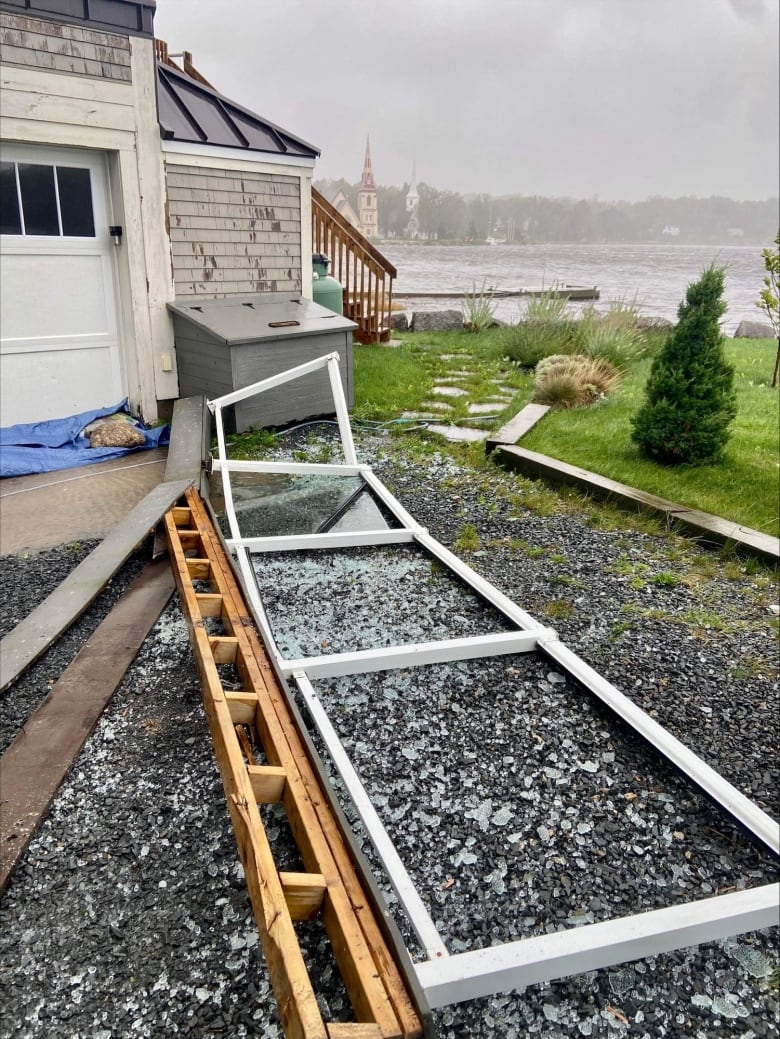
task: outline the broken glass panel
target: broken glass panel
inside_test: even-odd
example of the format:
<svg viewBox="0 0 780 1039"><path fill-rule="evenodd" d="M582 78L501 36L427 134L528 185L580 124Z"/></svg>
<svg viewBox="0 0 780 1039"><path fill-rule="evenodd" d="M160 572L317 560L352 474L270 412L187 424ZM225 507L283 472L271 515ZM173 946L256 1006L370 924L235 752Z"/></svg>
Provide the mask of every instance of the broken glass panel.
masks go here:
<svg viewBox="0 0 780 1039"><path fill-rule="evenodd" d="M268 473L234 472L231 477L234 505L242 537L258 537L345 531L386 529L397 524L386 516L359 476L333 476ZM225 537L231 536L228 528L221 477L218 471L210 476L210 500Z"/></svg>

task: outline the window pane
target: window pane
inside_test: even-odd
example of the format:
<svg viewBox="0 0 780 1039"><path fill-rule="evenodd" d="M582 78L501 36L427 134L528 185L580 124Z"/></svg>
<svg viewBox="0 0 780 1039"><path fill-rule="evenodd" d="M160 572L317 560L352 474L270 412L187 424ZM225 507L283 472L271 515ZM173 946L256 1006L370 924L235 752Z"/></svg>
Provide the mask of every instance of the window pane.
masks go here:
<svg viewBox="0 0 780 1039"><path fill-rule="evenodd" d="M64 236L79 236L94 237L95 233L90 178L90 173L88 169L57 166L57 173L62 231Z"/></svg>
<svg viewBox="0 0 780 1039"><path fill-rule="evenodd" d="M0 162L0 234L21 235L21 225L16 184L15 167L14 162Z"/></svg>
<svg viewBox="0 0 780 1039"><path fill-rule="evenodd" d="M60 235L58 221L53 166L19 163L18 168L26 235Z"/></svg>

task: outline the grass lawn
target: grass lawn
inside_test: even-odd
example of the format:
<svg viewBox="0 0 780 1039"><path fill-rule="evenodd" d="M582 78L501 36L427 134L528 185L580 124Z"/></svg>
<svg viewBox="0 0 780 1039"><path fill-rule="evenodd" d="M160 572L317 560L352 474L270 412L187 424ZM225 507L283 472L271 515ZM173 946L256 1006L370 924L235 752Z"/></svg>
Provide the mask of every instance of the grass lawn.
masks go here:
<svg viewBox="0 0 780 1039"><path fill-rule="evenodd" d="M734 368L739 407L723 463L716 466L688 467L664 467L642 458L631 438L630 418L642 404L644 385L652 362L645 360L631 370L613 397L593 408L552 412L522 440L522 446L590 470L648 492L737 522L777 536L780 509L779 394L769 386L776 348L773 340L741 340L726 342L726 356Z"/></svg>
<svg viewBox="0 0 780 1039"><path fill-rule="evenodd" d="M522 446L590 470L640 489L774 535L778 533L780 461L779 392L769 387L776 348L775 340L726 340L726 354L735 368L738 397L738 413L723 463L717 466L667 468L642 459L630 438L630 417L639 409L651 361L647 360L632 367L614 396L593 408L552 412L522 440ZM404 335L400 347L355 346L355 419L392 420L419 409L430 397L433 384L455 379L468 395L448 400L456 406L446 420L456 422L466 414L467 404L487 401L499 383L516 391L512 402L504 408L500 422L505 421L531 398L532 376L503 360L495 332L476 334L464 332Z"/></svg>

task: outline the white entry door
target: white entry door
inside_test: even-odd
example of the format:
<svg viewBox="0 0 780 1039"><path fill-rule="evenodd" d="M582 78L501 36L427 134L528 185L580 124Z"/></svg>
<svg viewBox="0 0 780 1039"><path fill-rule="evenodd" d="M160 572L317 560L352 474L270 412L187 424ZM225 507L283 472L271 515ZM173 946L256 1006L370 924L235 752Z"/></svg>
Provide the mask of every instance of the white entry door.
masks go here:
<svg viewBox="0 0 780 1039"><path fill-rule="evenodd" d="M0 150L0 426L57 418L117 403L127 394L121 361L114 273L114 246L109 234L109 208L106 157L97 152L4 144Z"/></svg>

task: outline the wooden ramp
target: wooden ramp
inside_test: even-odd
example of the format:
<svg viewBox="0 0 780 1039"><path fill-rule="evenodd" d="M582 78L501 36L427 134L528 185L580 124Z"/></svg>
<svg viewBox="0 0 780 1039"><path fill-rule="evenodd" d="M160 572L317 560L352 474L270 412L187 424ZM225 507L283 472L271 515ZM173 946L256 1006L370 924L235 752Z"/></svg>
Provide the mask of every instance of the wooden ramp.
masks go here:
<svg viewBox="0 0 780 1039"><path fill-rule="evenodd" d="M248 889L287 1039L412 1039L423 1035L423 1023L362 884L348 848L259 637L227 557L198 492L188 490L186 507L176 507L166 515L165 524L172 564L201 679L203 699ZM319 917L328 935L336 963L353 1006L355 1022L324 1022L295 932L295 921ZM282 802L304 866L303 873L278 872L257 805ZM243 688L239 692L224 689L218 667L227 663L235 666Z"/></svg>

